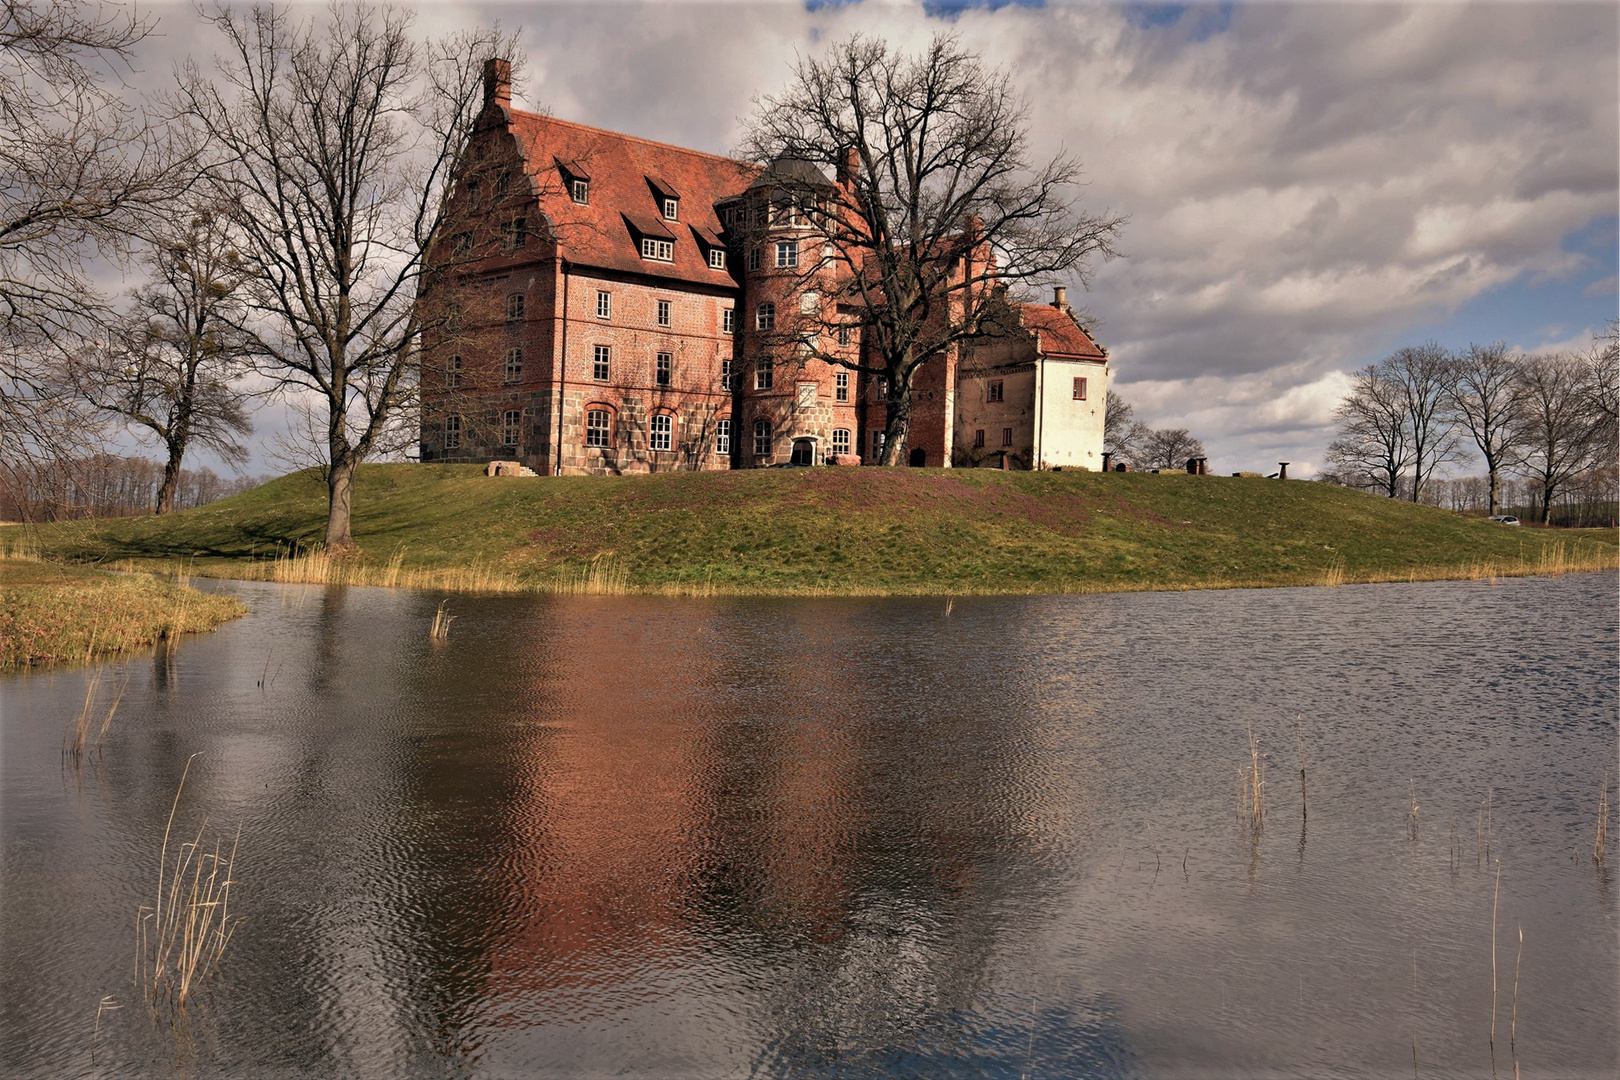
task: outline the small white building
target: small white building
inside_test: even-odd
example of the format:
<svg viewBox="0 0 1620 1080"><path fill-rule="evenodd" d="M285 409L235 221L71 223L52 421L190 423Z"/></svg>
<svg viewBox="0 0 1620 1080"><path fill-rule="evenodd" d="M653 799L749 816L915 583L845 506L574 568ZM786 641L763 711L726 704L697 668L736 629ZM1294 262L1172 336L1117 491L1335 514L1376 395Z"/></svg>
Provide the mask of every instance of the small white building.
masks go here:
<svg viewBox="0 0 1620 1080"><path fill-rule="evenodd" d="M1020 469L1102 469L1108 370L1106 349L1096 344L1066 302L1065 289L1058 287L1051 305L1014 304L1005 330L983 336L963 349L958 371L952 464L958 467L986 467Z"/></svg>

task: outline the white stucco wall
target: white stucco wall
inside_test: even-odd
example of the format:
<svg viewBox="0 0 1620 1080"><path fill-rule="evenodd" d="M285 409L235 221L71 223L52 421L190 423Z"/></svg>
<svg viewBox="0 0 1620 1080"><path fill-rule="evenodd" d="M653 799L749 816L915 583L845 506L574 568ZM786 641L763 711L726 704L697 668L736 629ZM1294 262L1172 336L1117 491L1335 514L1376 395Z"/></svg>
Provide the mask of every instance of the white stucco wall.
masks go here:
<svg viewBox="0 0 1620 1080"><path fill-rule="evenodd" d="M1084 468L1094 471L1102 469L1108 367L1106 363L1045 357L1038 361L1037 396L1035 412L1035 435L1039 458L1038 467ZM1073 399L1074 378L1086 378L1086 401Z"/></svg>

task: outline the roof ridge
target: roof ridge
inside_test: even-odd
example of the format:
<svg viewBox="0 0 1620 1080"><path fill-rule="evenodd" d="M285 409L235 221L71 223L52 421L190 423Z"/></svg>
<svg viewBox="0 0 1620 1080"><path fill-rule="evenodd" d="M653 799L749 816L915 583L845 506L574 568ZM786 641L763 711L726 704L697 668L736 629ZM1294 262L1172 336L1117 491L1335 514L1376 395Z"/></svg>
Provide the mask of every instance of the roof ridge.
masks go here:
<svg viewBox="0 0 1620 1080"><path fill-rule="evenodd" d="M742 161L727 155L711 153L630 134L597 127L548 115L513 108L509 110L514 119L521 117L611 136L648 145L654 147L717 160L739 167L763 171L763 167L752 162Z"/></svg>

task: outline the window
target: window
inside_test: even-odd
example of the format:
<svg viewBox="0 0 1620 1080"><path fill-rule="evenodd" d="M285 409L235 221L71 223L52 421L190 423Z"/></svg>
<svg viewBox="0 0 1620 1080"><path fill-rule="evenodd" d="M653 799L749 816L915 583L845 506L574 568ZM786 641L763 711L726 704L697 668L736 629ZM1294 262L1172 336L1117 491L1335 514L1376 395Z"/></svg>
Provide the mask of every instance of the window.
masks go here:
<svg viewBox="0 0 1620 1080"><path fill-rule="evenodd" d="M588 203L588 181L581 179L573 179L570 184L570 190L571 198L574 203L584 205Z"/></svg>
<svg viewBox="0 0 1620 1080"><path fill-rule="evenodd" d="M502 447L516 447L519 443L521 420L521 410L505 410L502 414Z"/></svg>
<svg viewBox="0 0 1620 1080"><path fill-rule="evenodd" d="M983 448L985 445L985 433L984 429L975 429L973 445L976 448Z"/></svg>
<svg viewBox="0 0 1620 1080"><path fill-rule="evenodd" d="M1000 402L1004 400L1004 386L1003 381L999 380L988 382L986 390L986 398L987 402Z"/></svg>
<svg viewBox="0 0 1620 1080"><path fill-rule="evenodd" d="M507 251L513 251L525 247L527 238L527 223L526 218L516 218L507 223L503 230L503 245Z"/></svg>
<svg viewBox="0 0 1620 1080"><path fill-rule="evenodd" d="M594 409L587 411L585 441L587 447L605 448L609 446L610 424L610 414L607 410Z"/></svg>
<svg viewBox="0 0 1620 1080"><path fill-rule="evenodd" d="M885 440L885 433L881 431L874 431L872 434L872 454L874 459L881 457Z"/></svg>
<svg viewBox="0 0 1620 1080"><path fill-rule="evenodd" d="M747 254L747 269L750 271L756 271L760 269L760 252L758 248L751 248Z"/></svg>
<svg viewBox="0 0 1620 1080"><path fill-rule="evenodd" d="M509 188L512 174L508 171L500 174L497 179L497 192L500 194L506 194Z"/></svg>
<svg viewBox="0 0 1620 1080"><path fill-rule="evenodd" d="M735 324L735 314L734 309L728 308L722 310L721 325L721 329L723 333L730 334L734 332Z"/></svg>
<svg viewBox="0 0 1620 1080"><path fill-rule="evenodd" d="M1002 435L1002 447L1009 447L1013 445L1013 429L1004 427Z"/></svg>
<svg viewBox="0 0 1620 1080"><path fill-rule="evenodd" d="M645 259L668 262L673 262L673 241L644 237L641 242L641 256Z"/></svg>
<svg viewBox="0 0 1620 1080"><path fill-rule="evenodd" d="M833 430L831 437L831 451L836 456L849 455L851 446L851 432L847 429L838 428Z"/></svg>
<svg viewBox="0 0 1620 1080"><path fill-rule="evenodd" d="M522 348L515 348L507 351L504 358L504 382L509 383L514 383L520 380L522 371Z"/></svg>
<svg viewBox="0 0 1620 1080"><path fill-rule="evenodd" d="M729 456L731 451L731 419L719 419L716 423L716 431L715 450L718 455Z"/></svg>
<svg viewBox="0 0 1620 1080"><path fill-rule="evenodd" d="M678 200L674 198L664 198L662 201L662 214L665 219L673 221L678 219Z"/></svg>
<svg viewBox="0 0 1620 1080"><path fill-rule="evenodd" d="M611 293L600 290L596 292L596 316L600 319L609 319L611 316Z"/></svg>
<svg viewBox="0 0 1620 1080"><path fill-rule="evenodd" d="M606 345L595 345L593 351L593 363L592 378L599 381L607 381L610 374L610 367L611 347Z"/></svg>
<svg viewBox="0 0 1620 1080"><path fill-rule="evenodd" d="M462 320L462 306L456 302L452 302L447 305L445 319L445 325L447 329L455 330L460 327Z"/></svg>
<svg viewBox="0 0 1620 1080"><path fill-rule="evenodd" d="M669 451L672 447L673 417L667 413L655 414L651 419L650 436L650 449L654 451Z"/></svg>
<svg viewBox="0 0 1620 1080"><path fill-rule="evenodd" d="M459 415L447 416L444 422L443 449L448 450L459 449L461 444L461 433L462 421Z"/></svg>
<svg viewBox="0 0 1620 1080"><path fill-rule="evenodd" d="M730 358L723 358L721 363L720 386L722 390L733 390L735 385L734 360Z"/></svg>
<svg viewBox="0 0 1620 1080"><path fill-rule="evenodd" d="M656 302L656 319L658 326L667 327L671 326L672 320L672 303L669 301L661 300Z"/></svg>
<svg viewBox="0 0 1620 1080"><path fill-rule="evenodd" d="M766 420L756 420L754 424L754 455L761 457L769 457L772 451L772 432L770 422Z"/></svg>
<svg viewBox="0 0 1620 1080"><path fill-rule="evenodd" d="M777 268L796 268L798 264L798 245L796 241L784 241L776 243L776 259L775 264Z"/></svg>
<svg viewBox="0 0 1620 1080"><path fill-rule="evenodd" d="M837 331L837 343L841 346L847 346L851 344L852 335L850 326L845 325L839 327Z"/></svg>
<svg viewBox="0 0 1620 1080"><path fill-rule="evenodd" d="M509 322L522 320L524 312L524 294L512 294L507 297L506 308L506 320Z"/></svg>
<svg viewBox="0 0 1620 1080"><path fill-rule="evenodd" d="M712 269L723 270L726 268L726 253L724 249L720 248L710 248L708 256L709 265Z"/></svg>
<svg viewBox="0 0 1620 1080"><path fill-rule="evenodd" d="M848 402L850 398L850 376L848 371L840 371L835 374L835 397L838 402Z"/></svg>
<svg viewBox="0 0 1620 1080"><path fill-rule="evenodd" d="M756 331L769 331L775 329L775 302L761 302L758 306L756 312Z"/></svg>
<svg viewBox="0 0 1620 1080"><path fill-rule="evenodd" d="M658 352L656 355L655 378L657 386L667 387L671 384L672 364L672 352Z"/></svg>
<svg viewBox="0 0 1620 1080"><path fill-rule="evenodd" d="M764 390L771 389L773 385L774 369L773 359L769 357L761 357L756 360L755 376L756 390Z"/></svg>
<svg viewBox="0 0 1620 1080"><path fill-rule="evenodd" d="M476 203L480 188L480 182L475 179L468 181L466 189L468 195L469 201Z"/></svg>
<svg viewBox="0 0 1620 1080"><path fill-rule="evenodd" d="M1087 379L1083 377L1075 377L1073 380L1073 400L1083 401L1087 400Z"/></svg>
<svg viewBox="0 0 1620 1080"><path fill-rule="evenodd" d="M464 254L468 253L472 250L474 242L473 233L469 231L457 234L454 242L453 249L456 254Z"/></svg>
<svg viewBox="0 0 1620 1080"><path fill-rule="evenodd" d="M447 358L445 368L444 384L446 389L458 389L461 383L462 359L461 355L453 355Z"/></svg>

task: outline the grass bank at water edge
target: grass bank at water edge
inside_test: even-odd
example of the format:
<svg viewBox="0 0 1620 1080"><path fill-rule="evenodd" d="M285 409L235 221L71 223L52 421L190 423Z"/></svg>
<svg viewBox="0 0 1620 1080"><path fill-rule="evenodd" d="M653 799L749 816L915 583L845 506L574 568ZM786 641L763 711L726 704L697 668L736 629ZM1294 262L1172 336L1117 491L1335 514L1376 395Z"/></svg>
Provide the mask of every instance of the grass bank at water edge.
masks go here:
<svg viewBox="0 0 1620 1080"><path fill-rule="evenodd" d="M0 671L56 662L83 661L103 655L134 651L181 634L210 630L246 612L245 606L233 598L213 595L143 574L114 574L90 568L59 565L30 558L0 557Z"/></svg>
<svg viewBox="0 0 1620 1080"><path fill-rule="evenodd" d="M356 480L353 524L359 555L338 561L319 551L326 511L324 485L313 471L292 474L228 500L165 517L62 524L38 530L39 549L53 558L145 567L182 559L193 573L274 580L407 586L449 591L538 591L720 595L862 595L1034 593L1324 584L1518 575L1615 568L1616 530L1553 531L1513 527L1310 482L1212 476L835 468L615 477L486 478L477 466L374 465L361 468Z"/></svg>

